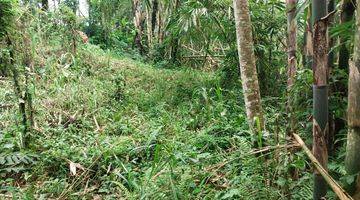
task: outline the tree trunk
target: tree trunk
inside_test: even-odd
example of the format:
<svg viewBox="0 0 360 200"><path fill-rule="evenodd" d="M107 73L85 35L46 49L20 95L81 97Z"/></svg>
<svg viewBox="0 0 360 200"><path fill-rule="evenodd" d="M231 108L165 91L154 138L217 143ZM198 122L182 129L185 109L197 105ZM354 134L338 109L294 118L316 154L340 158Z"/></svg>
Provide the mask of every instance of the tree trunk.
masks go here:
<svg viewBox="0 0 360 200"><path fill-rule="evenodd" d="M144 48L142 42L142 36L143 32L142 23L143 18L142 14L141 5L141 1L139 0L133 0L133 6L134 20L134 24L136 32L134 39L134 44L139 50L142 55L144 52Z"/></svg>
<svg viewBox="0 0 360 200"><path fill-rule="evenodd" d="M328 64L329 72L333 69L334 65L335 55L333 51L330 51L328 57ZM329 14L335 11L335 0L329 0L328 7L328 12ZM335 38L329 38L329 49L331 50L335 44L336 40ZM332 27L334 23L334 20L332 16L330 23Z"/></svg>
<svg viewBox="0 0 360 200"><path fill-rule="evenodd" d="M12 76L13 74L14 89L16 96L19 100L18 102L19 110L22 120L22 129L21 146L24 148L26 148L28 144L28 124L26 110L26 97L23 93L19 82L19 73L17 68L16 67L14 55L13 45L11 40L9 36L7 36L7 44L11 49L9 53L10 55L8 63L11 68Z"/></svg>
<svg viewBox="0 0 360 200"><path fill-rule="evenodd" d="M172 63L176 63L178 61L178 57L179 43L179 34L177 30L175 33L171 33L171 44L170 42L171 48L170 57L172 61ZM173 11L176 18L179 18L179 13L178 11L180 7L180 3L181 4L180 0L176 0L174 4L174 9Z"/></svg>
<svg viewBox="0 0 360 200"><path fill-rule="evenodd" d="M350 62L349 82L348 105L348 136L347 140L346 165L346 169L349 174L355 174L360 172L360 110L360 14L360 7L357 8L356 25L355 41L354 50L354 62ZM360 190L360 185L358 180L358 187ZM359 190L357 196L360 195L360 191Z"/></svg>
<svg viewBox="0 0 360 200"><path fill-rule="evenodd" d="M311 21L311 6L308 10L307 18L306 22L305 39L305 48L304 53L305 51L305 57L304 62L305 60L305 66L310 69L311 67L312 69L313 49L313 44L312 37L313 37Z"/></svg>
<svg viewBox="0 0 360 200"><path fill-rule="evenodd" d="M334 116L331 111L329 117L329 125L328 144L328 153L331 157L335 152L335 148L334 143L335 145L336 126L338 126L335 122L342 119L339 119L335 120ZM329 37L329 41L328 66L328 71L329 75L327 76L330 76L334 67L335 54L333 50L331 49L335 46L336 40L336 38ZM334 13L335 9L335 0L329 0L328 5L328 14ZM334 17L331 17L329 21L329 24L332 28L334 25ZM331 95L332 91L334 91L334 87L332 84L330 87L329 95Z"/></svg>
<svg viewBox="0 0 360 200"><path fill-rule="evenodd" d="M165 29L165 20L167 19L169 12L169 7L164 4L164 3L160 1L159 4L158 9L157 26L157 31L155 28L157 35L157 41L160 45L163 41Z"/></svg>
<svg viewBox="0 0 360 200"><path fill-rule="evenodd" d="M148 45L148 49L151 49L152 47L153 34L152 29L152 21L151 17L152 13L151 5L147 6L146 7L146 27L147 31Z"/></svg>
<svg viewBox="0 0 360 200"><path fill-rule="evenodd" d="M292 133L295 133L296 123L294 112L293 97L291 93L295 79L297 67L297 60L296 56L297 46L297 29L296 12L297 0L286 0L287 22L287 45L288 63L288 67L287 76L288 74L287 87L288 96L287 103L287 110L289 118L290 123L287 132L291 138ZM293 180L298 179L298 170L295 168L289 168L289 174ZM287 185L286 184L285 190L288 195L288 199L291 199L291 194ZM291 154L291 148L286 150Z"/></svg>
<svg viewBox="0 0 360 200"><path fill-rule="evenodd" d="M296 12L296 10L297 0L287 0L286 2L287 6L287 10L288 34L288 45L287 43L288 51L288 88L291 88L294 83L294 82L296 71L297 64L296 60L297 40L297 23L295 18Z"/></svg>
<svg viewBox="0 0 360 200"><path fill-rule="evenodd" d="M250 128L254 131L260 131L260 130L256 130L255 119L258 119L261 129L265 128L264 127L264 119L263 119L259 86L257 74L253 42L252 30L249 10L248 1L246 0L234 0L234 11L236 26L237 41L242 83L244 95L245 105L248 120Z"/></svg>
<svg viewBox="0 0 360 200"><path fill-rule="evenodd" d="M342 1L341 10L341 24L347 23L353 19L355 10L355 1L353 0L344 0ZM340 37L340 41L339 60L339 67L342 69L347 70L349 69L349 65L350 51L346 45L347 40L343 37Z"/></svg>
<svg viewBox="0 0 360 200"><path fill-rule="evenodd" d="M159 5L158 0L153 0L152 11L151 22L152 26L151 28L153 37L155 34L155 30L157 25L157 21L158 11Z"/></svg>
<svg viewBox="0 0 360 200"><path fill-rule="evenodd" d="M296 12L297 0L288 0L286 1L287 11L287 20L288 36L287 40L288 62L288 78L287 82L288 92L290 92L295 81L295 78L297 66L296 52L297 48L297 23L295 18L296 14ZM295 119L293 115L293 108L291 95L289 95L288 102L288 109L290 116L290 132L294 132L295 128Z"/></svg>
<svg viewBox="0 0 360 200"><path fill-rule="evenodd" d="M328 46L327 19L323 19L327 16L327 0L312 0L312 11L313 33L313 74L314 78L313 93L313 154L325 169L327 169L328 155L327 146L328 124ZM327 189L327 185L324 179L316 169L314 172L314 191L313 196L315 200L321 199L325 197Z"/></svg>

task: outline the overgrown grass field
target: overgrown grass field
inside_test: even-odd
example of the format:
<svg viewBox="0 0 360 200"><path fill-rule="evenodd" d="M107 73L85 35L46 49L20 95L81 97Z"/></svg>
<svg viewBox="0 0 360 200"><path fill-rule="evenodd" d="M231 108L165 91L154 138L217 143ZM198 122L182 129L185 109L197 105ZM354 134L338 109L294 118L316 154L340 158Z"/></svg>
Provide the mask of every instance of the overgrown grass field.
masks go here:
<svg viewBox="0 0 360 200"><path fill-rule="evenodd" d="M135 60L114 55L110 52L105 52L96 46L89 44L80 48L76 57L52 49L47 52L48 57L41 59L44 67L39 67L33 75L33 93L35 120L30 150L21 149L21 141L20 120L17 111L17 101L12 91L12 81L8 79L1 80L0 102L4 105L1 109L0 121L1 133L0 143L4 146L6 151L0 154L1 174L1 191L5 193L4 198L35 199L193 199L276 199L285 198L283 189L289 178L283 177L279 164L287 161L286 151L280 148L274 153L259 154L251 148L254 141L266 139L268 143L275 144L276 138L281 138L281 116L275 116L276 100L264 100L268 105L274 105L274 109L266 111L269 116L268 123L279 129L276 135L263 134L263 138L253 138L249 132L242 104L241 91L222 89L218 74L188 69L159 69ZM296 188L304 182L309 182L308 176L295 183L290 184L288 189L296 189L301 191L300 195L311 195L311 188ZM305 163L300 157L296 157L297 168L305 168Z"/></svg>

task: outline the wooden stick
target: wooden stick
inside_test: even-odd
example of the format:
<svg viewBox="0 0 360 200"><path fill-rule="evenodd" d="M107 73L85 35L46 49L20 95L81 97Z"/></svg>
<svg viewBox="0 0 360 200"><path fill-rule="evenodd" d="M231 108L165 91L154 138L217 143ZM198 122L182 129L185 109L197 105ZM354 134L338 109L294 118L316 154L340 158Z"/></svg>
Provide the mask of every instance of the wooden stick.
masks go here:
<svg viewBox="0 0 360 200"><path fill-rule="evenodd" d="M101 129L96 119L95 115L93 115L93 119L95 123L97 129L96 130L96 131L100 131Z"/></svg>
<svg viewBox="0 0 360 200"><path fill-rule="evenodd" d="M335 193L336 193L340 200L353 200L353 198L342 188L341 187L328 173L321 165L319 162L312 153L307 147L303 141L297 134L293 133L293 135L295 139L300 145L312 162L316 168L324 178L325 180L329 185Z"/></svg>
<svg viewBox="0 0 360 200"><path fill-rule="evenodd" d="M227 56L225 55L190 55L188 56L182 56L182 58L189 58L187 59L196 58L200 58L198 59L203 58L211 58L209 57L218 58L222 58Z"/></svg>

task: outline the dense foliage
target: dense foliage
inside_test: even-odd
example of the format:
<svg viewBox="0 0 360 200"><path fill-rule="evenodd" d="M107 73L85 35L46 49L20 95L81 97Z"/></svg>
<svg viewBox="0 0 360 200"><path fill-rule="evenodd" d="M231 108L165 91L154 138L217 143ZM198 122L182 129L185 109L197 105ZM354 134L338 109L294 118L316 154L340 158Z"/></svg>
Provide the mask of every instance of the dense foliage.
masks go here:
<svg viewBox="0 0 360 200"><path fill-rule="evenodd" d="M266 129L256 134L251 132L246 120L237 54L236 37L232 0L176 0L140 1L141 22L139 28L134 22L135 5L130 1L108 0L89 0L89 18L84 18L75 14L80 5L78 1L66 0L55 10L45 10L35 1L21 3L10 0L0 0L0 198L43 199L241 199L312 199L312 167L305 155L287 134L289 114L285 104L289 96L294 99L294 115L297 121L296 132L307 139L307 144L311 145L312 74L301 51L298 52L298 68L295 83L291 91L286 91L287 69L286 46L286 7L284 1L272 0L251 0L250 4L255 53L266 124ZM346 135L346 94L342 89L346 87L347 71L334 63L331 80L330 113L335 144L332 150L328 167L330 174L347 189L355 182L355 176L347 174L343 165ZM305 48L306 33L306 23L309 13L309 1L299 1L296 16L299 26L298 42L299 48ZM330 30L332 38L343 37L348 51L352 52L354 20L339 25L335 23ZM79 35L80 30L89 36L89 43L84 43ZM143 51L136 44L139 29L143 36L140 41ZM333 45L332 51L338 53L341 45ZM329 191L328 199L335 199L335 194ZM333 20L338 21L340 17L336 13Z"/></svg>

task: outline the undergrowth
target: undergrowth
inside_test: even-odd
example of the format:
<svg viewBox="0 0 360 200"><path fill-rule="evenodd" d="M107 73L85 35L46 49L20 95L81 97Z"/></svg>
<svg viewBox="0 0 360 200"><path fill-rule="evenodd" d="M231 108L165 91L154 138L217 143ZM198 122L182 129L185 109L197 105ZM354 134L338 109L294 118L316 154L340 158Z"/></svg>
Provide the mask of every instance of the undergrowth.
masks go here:
<svg viewBox="0 0 360 200"><path fill-rule="evenodd" d="M285 198L282 188L289 180L282 175L287 171L278 167L286 162L286 152L281 149L275 154L254 155L252 148L253 139L248 129L244 113L241 92L222 90L219 78L213 73L187 69L180 70L160 69L126 58L119 58L90 44L81 47L75 58L66 53L53 52L46 58L45 65L34 74L36 81L36 89L34 99L35 120L36 124L31 136L33 140L29 150L22 149L18 143L19 127L13 123L18 116L10 79L2 80L1 96L0 102L10 104L1 110L1 143L4 147L0 159L6 159L1 165L1 192L14 197L23 198L49 198L86 199L100 196L106 199L122 198L129 199L215 199L274 199ZM274 106L267 106L269 115L268 123L277 129L277 137L283 138L281 124L283 120L280 116L273 118L276 111L276 101L270 99L264 102ZM275 144L275 135L267 136L270 144ZM27 157L24 161L15 155L23 155ZM305 169L301 161L296 167ZM265 159L265 155L277 159ZM75 166L76 172L69 170Z"/></svg>
<svg viewBox="0 0 360 200"><path fill-rule="evenodd" d="M216 73L184 68L178 69L160 69L138 61L117 55L90 44L78 44L76 53L70 53L62 38L53 33L41 32L33 25L35 37L31 38L34 45L34 68L31 72L34 120L29 148L23 148L21 138L21 120L18 111L18 99L13 91L12 79L8 75L0 79L0 198L11 199L205 199L288 199L288 194L292 194L292 199L311 199L311 170L302 153L295 149L291 156L281 145L291 142L285 135L287 122L283 110L284 98L264 98L267 126L267 130L258 137L254 137L247 126L241 89L222 89L222 79ZM259 153L253 148L253 144L260 141L266 141L263 146L279 147ZM299 178L287 176L290 169L298 171ZM299 133L304 135L310 129L305 123ZM303 107L309 107L311 102L303 102ZM300 117L306 118L309 114L304 111ZM62 32L68 29L55 29ZM333 164L333 169L337 169L337 165ZM298 76L306 75L306 71Z"/></svg>

